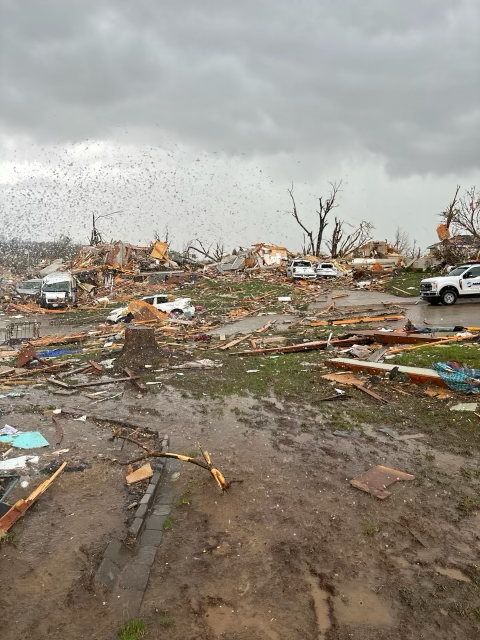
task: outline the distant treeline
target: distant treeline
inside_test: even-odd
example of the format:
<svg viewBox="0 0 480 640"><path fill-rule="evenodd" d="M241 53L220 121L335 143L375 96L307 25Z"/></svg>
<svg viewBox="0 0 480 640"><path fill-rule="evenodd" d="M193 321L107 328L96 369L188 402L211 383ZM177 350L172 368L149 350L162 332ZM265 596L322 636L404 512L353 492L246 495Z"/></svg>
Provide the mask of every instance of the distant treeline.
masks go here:
<svg viewBox="0 0 480 640"><path fill-rule="evenodd" d="M27 241L16 238L5 240L0 238L0 270L6 271L7 270L19 275L33 276L37 275L37 265L43 260L49 262L57 258L68 260L74 257L77 253L81 245L72 243L69 237L62 235L50 241L37 242L35 241Z"/></svg>

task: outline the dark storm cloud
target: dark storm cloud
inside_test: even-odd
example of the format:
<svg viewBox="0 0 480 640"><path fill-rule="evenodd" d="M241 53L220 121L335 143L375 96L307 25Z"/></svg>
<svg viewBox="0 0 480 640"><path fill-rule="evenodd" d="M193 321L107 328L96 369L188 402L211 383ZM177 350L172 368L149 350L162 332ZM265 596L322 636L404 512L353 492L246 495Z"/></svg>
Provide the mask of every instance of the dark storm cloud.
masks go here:
<svg viewBox="0 0 480 640"><path fill-rule="evenodd" d="M134 141L160 142L166 133L184 143L234 154L318 153L346 157L358 149L380 156L392 173L443 173L468 171L479 166L480 97L480 14L478 0L403 0L399 2L344 0L245 0L236 3L225 0L110 0L5 0L2 8L0 122L10 135L27 135L40 142L66 142L85 138L108 139L127 131Z"/></svg>

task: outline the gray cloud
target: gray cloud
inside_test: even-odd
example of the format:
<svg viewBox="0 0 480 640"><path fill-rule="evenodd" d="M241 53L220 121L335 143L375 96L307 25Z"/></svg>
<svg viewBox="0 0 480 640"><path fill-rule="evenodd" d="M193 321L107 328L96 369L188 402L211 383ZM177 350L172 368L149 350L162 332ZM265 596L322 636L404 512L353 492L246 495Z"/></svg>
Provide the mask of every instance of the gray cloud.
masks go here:
<svg viewBox="0 0 480 640"><path fill-rule="evenodd" d="M86 138L112 141L127 131L132 142L161 144L166 134L182 143L234 155L317 154L323 161L373 153L393 175L461 173L479 167L480 117L480 12L477 0L406 0L394 3L377 0L331 2L327 0L245 0L239 4L222 0L182 0L181 4L165 0L23 0L4 0L2 12L0 124L10 135L27 136L40 143L70 142Z"/></svg>

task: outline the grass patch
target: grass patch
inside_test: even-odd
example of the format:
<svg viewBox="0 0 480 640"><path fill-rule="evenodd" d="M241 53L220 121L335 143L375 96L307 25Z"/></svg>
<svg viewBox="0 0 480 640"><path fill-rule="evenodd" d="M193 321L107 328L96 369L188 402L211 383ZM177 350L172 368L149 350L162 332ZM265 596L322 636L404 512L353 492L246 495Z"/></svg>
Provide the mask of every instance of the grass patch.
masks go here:
<svg viewBox="0 0 480 640"><path fill-rule="evenodd" d="M145 622L141 619L134 619L129 621L121 628L119 632L119 636L120 640L139 640L145 636L146 630L146 626Z"/></svg>
<svg viewBox="0 0 480 640"><path fill-rule="evenodd" d="M463 497L457 504L457 509L465 515L469 515L480 508L480 497L474 497L476 498L468 497Z"/></svg>
<svg viewBox="0 0 480 640"><path fill-rule="evenodd" d="M169 613L168 611L162 611L161 614L160 621L160 625L165 628L170 627L173 623L173 618Z"/></svg>
<svg viewBox="0 0 480 640"><path fill-rule="evenodd" d="M176 507L179 507L191 504L192 500L191 493L192 495L192 483L188 482L185 486L181 496L177 499L176 503Z"/></svg>
<svg viewBox="0 0 480 640"><path fill-rule="evenodd" d="M393 278L385 283L385 290L392 294L401 297L418 297L419 295L420 281L426 278L432 277L433 274L421 272L423 273L405 273L396 278ZM412 291L410 287L415 287ZM403 290L404 292L397 290L399 289Z"/></svg>
<svg viewBox="0 0 480 640"><path fill-rule="evenodd" d="M364 536L372 536L380 531L377 525L373 524L374 523L366 522L368 523L364 523L362 528L362 532Z"/></svg>
<svg viewBox="0 0 480 640"><path fill-rule="evenodd" d="M174 517L173 515L169 515L166 519L163 524L163 528L164 530L168 530L172 528L173 526L174 521Z"/></svg>

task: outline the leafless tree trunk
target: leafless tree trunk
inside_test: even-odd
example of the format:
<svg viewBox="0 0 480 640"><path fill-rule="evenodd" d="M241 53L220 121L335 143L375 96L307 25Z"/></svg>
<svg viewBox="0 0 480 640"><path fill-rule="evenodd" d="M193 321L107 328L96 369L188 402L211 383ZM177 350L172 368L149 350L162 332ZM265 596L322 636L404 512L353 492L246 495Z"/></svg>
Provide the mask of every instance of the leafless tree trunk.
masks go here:
<svg viewBox="0 0 480 640"><path fill-rule="evenodd" d="M458 211L458 196L460 188L460 185L457 185L455 193L453 198L451 202L448 206L440 215L447 229L449 229L452 222L455 218Z"/></svg>
<svg viewBox="0 0 480 640"><path fill-rule="evenodd" d="M397 227L393 244L393 246L398 253L402 255L411 255L412 249L408 233L404 231L401 227Z"/></svg>
<svg viewBox="0 0 480 640"><path fill-rule="evenodd" d="M310 230L304 224L299 217L297 208L293 192L293 185L288 191L292 201L293 207L292 214L297 223L302 229L308 238L307 253L319 257L321 254L321 247L325 230L328 225L328 217L333 208L337 207L336 199L341 188L342 181L337 182L330 182L330 192L327 198L319 197L319 210L316 212L318 216L318 223L314 229Z"/></svg>
<svg viewBox="0 0 480 640"><path fill-rule="evenodd" d="M220 262L224 258L226 254L224 244L222 240L218 240L212 250L212 244L207 249L200 240L196 239L188 246L187 251L193 250L214 262ZM197 243L198 246L194 246L193 242Z"/></svg>
<svg viewBox="0 0 480 640"><path fill-rule="evenodd" d="M475 240L480 241L480 194L473 185L469 190L466 190L464 194L458 201L459 206L454 211L452 219L454 227L457 231L465 232L474 237Z"/></svg>
<svg viewBox="0 0 480 640"><path fill-rule="evenodd" d="M363 221L360 224L352 233L345 235L343 227L345 222L335 217L334 228L332 234L331 240L327 242L332 258L342 258L354 252L372 239L373 224L369 222Z"/></svg>

